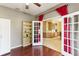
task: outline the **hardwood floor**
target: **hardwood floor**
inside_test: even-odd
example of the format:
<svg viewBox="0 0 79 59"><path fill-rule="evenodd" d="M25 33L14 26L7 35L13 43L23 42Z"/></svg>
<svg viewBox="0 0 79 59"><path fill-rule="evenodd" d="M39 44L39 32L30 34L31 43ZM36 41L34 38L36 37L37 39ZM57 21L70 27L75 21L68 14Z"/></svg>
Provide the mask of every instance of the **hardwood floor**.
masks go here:
<svg viewBox="0 0 79 59"><path fill-rule="evenodd" d="M12 49L10 53L11 56L61 56L61 53L58 52L47 47L43 46L33 46L31 45L27 47L22 48L24 47L15 48L17 49Z"/></svg>

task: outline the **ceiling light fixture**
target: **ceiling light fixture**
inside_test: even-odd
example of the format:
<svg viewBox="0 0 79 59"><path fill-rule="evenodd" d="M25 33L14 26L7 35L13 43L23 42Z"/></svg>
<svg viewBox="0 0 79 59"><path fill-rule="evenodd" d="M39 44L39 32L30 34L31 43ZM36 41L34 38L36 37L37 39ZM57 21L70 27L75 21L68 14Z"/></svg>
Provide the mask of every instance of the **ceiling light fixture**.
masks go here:
<svg viewBox="0 0 79 59"><path fill-rule="evenodd" d="M29 3L26 3L26 5L29 5Z"/></svg>

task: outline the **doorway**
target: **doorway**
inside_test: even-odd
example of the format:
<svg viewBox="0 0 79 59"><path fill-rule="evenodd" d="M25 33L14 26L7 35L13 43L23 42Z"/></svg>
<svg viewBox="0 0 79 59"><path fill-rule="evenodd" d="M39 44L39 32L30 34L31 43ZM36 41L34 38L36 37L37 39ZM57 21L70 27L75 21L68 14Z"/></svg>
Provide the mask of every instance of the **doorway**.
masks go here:
<svg viewBox="0 0 79 59"><path fill-rule="evenodd" d="M50 19L45 19L43 22L43 36L44 42L43 40L44 43L43 44L48 47L53 49L59 52L61 52L61 22L62 22L60 18L55 19L53 18L48 18Z"/></svg>

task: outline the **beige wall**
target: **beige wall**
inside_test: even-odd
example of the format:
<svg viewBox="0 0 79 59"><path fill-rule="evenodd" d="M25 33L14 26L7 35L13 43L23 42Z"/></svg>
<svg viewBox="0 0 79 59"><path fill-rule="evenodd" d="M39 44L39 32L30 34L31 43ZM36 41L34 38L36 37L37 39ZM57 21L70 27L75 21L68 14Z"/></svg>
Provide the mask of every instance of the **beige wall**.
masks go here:
<svg viewBox="0 0 79 59"><path fill-rule="evenodd" d="M0 6L0 18L6 18L11 20L11 48L12 48L22 45L22 21L29 21L36 20L34 16L22 13L23 12L20 12L7 8Z"/></svg>
<svg viewBox="0 0 79 59"><path fill-rule="evenodd" d="M57 31L60 32L61 32L61 22L58 22L57 25Z"/></svg>

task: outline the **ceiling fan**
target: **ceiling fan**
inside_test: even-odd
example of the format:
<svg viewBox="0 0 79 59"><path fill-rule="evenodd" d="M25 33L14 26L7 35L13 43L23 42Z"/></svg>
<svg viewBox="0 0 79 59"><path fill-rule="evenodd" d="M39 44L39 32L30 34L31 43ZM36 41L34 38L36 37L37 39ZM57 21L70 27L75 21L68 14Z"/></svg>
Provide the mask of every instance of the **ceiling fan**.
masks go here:
<svg viewBox="0 0 79 59"><path fill-rule="evenodd" d="M39 7L41 7L41 4L37 3L32 3L35 5ZM26 4L25 7L25 9L29 9L29 4Z"/></svg>

